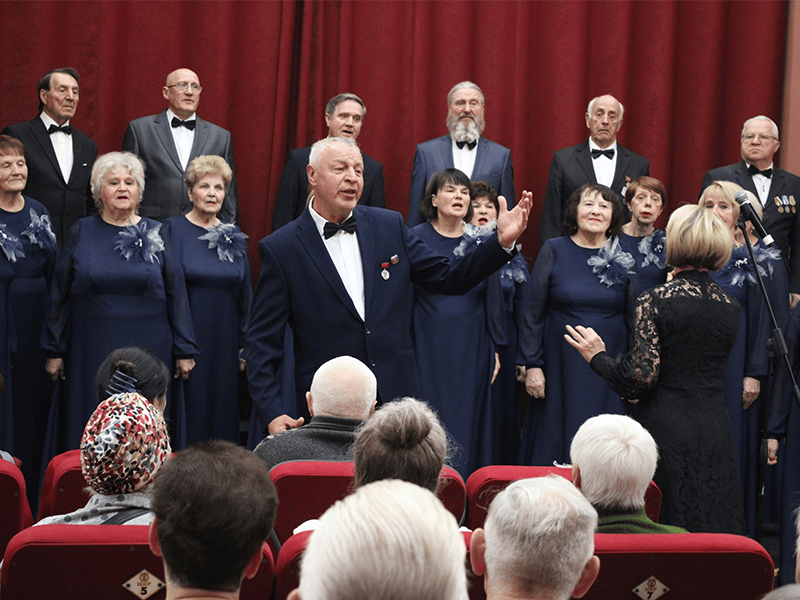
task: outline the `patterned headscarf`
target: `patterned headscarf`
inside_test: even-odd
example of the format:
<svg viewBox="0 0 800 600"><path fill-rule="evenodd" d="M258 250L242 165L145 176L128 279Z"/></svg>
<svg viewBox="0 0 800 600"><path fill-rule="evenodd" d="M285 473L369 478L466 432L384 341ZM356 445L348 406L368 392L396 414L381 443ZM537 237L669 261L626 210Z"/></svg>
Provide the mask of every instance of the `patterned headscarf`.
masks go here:
<svg viewBox="0 0 800 600"><path fill-rule="evenodd" d="M160 412L147 400L137 393L124 393L114 395L100 403L87 423L81 442L81 458L82 472L86 481L95 492L106 495L131 493L142 490L150 483L171 450L166 424Z"/></svg>

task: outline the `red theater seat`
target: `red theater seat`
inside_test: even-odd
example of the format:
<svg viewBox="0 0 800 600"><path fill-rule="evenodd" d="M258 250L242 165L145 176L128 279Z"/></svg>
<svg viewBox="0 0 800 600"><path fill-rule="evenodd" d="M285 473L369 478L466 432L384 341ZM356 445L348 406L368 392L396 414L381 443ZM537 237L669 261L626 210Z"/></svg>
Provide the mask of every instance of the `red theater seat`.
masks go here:
<svg viewBox="0 0 800 600"><path fill-rule="evenodd" d="M300 567L300 563L303 552L307 546L311 531L304 531L292 536L283 544L278 555L275 567L275 590L273 600L285 600L289 593L299 585Z"/></svg>
<svg viewBox="0 0 800 600"><path fill-rule="evenodd" d="M132 589L136 596L163 599L166 595L160 592L165 582L162 559L151 552L148 543L148 526L124 525L43 525L28 528L14 537L6 548L0 582L3 600L25 600L51 598L62 600L84 600L88 598L128 598ZM240 597L244 600L267 600L271 599L274 576L272 553L265 544L262 565L254 578L244 580Z"/></svg>
<svg viewBox="0 0 800 600"><path fill-rule="evenodd" d="M39 506L38 519L50 516L70 513L85 506L91 496L86 492L87 484L81 472L80 450L71 450L55 456L49 463L43 480Z"/></svg>
<svg viewBox="0 0 800 600"><path fill-rule="evenodd" d="M0 459L0 516L0 552L4 551L9 541L19 532L33 524L33 520L26 494L26 484L23 476L18 466L8 461Z"/></svg>
<svg viewBox="0 0 800 600"><path fill-rule="evenodd" d="M489 505L496 495L512 482L521 479L545 476L551 473L561 476L572 481L571 469L566 467L518 466L497 465L485 467L477 470L471 474L466 483L467 499L467 516L465 526L472 530L483 526L488 510ZM652 480L645 495L645 508L648 518L658 523L661 504L661 492Z"/></svg>

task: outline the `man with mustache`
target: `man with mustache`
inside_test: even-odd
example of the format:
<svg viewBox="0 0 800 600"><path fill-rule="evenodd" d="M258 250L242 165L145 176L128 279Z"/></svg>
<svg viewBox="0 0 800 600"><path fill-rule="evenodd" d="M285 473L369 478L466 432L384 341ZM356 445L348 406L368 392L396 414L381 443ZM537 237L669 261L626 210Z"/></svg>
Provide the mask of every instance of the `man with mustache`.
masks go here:
<svg viewBox="0 0 800 600"><path fill-rule="evenodd" d="M484 112L485 102L483 93L477 85L469 81L464 81L452 87L447 97L448 110L447 123L450 134L418 144L415 154L407 224L411 227L424 222L420 207L426 184L433 173L448 168L461 169L472 181L483 180L493 186L507 201L510 209L514 202L513 168L509 149L482 137L485 126Z"/></svg>
<svg viewBox="0 0 800 600"><path fill-rule="evenodd" d="M309 184L306 171L312 146L308 146L290 151L275 200L272 222L272 231L275 231L301 215L305 208L309 197ZM367 110L362 100L353 93L341 93L330 99L326 105L325 118L328 129L328 137L341 137L356 140L360 133ZM364 164L363 180L364 188L359 203L363 205L384 208L385 204L382 163L362 153Z"/></svg>
<svg viewBox="0 0 800 600"><path fill-rule="evenodd" d="M613 189L624 209L624 199L627 183L641 176L649 176L649 160L626 149L617 143L617 135L622 123L624 108L618 100L609 94L592 99L585 115L586 126L591 131L589 140L578 145L555 152L551 164L540 224L539 239L541 245L549 239L561 236L567 202L572 193L586 183L599 183Z"/></svg>

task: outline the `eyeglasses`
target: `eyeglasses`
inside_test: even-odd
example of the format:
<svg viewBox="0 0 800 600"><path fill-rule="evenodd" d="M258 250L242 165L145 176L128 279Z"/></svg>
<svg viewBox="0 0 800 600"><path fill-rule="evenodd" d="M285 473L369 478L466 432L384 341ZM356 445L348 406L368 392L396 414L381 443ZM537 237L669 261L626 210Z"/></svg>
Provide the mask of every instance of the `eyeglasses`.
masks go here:
<svg viewBox="0 0 800 600"><path fill-rule="evenodd" d="M744 141L750 142L754 141L758 137L763 143L771 139L778 141L778 138L769 134L763 133L756 134L754 133L748 133L741 136Z"/></svg>
<svg viewBox="0 0 800 600"><path fill-rule="evenodd" d="M198 84L190 84L186 82L180 82L175 84L166 86L168 88L177 88L181 92L186 92L187 88L191 88L193 92L198 94L202 92L203 88Z"/></svg>

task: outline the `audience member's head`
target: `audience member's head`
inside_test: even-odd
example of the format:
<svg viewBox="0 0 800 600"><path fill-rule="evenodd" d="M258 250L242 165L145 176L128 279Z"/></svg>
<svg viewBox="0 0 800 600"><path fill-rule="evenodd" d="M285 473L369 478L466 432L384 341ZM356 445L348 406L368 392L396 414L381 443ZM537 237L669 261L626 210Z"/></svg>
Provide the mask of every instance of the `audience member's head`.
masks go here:
<svg viewBox="0 0 800 600"><path fill-rule="evenodd" d="M88 421L83 434L80 447L82 472L87 483L95 493L106 495L125 494L142 491L152 483L161 466L172 452L166 424L162 415L149 401L136 392L113 395L100 403Z"/></svg>
<svg viewBox="0 0 800 600"><path fill-rule="evenodd" d="M800 584L788 584L774 590L764 596L761 600L800 600Z"/></svg>
<svg viewBox="0 0 800 600"><path fill-rule="evenodd" d="M140 394L154 405L157 409L163 413L166 406L166 394L171 381L169 369L157 355L145 348L138 346L130 346L117 349L111 352L98 369L96 379L98 390L98 400L101 401L114 394L134 391Z"/></svg>
<svg viewBox="0 0 800 600"><path fill-rule="evenodd" d="M646 490L656 470L658 455L656 443L650 433L636 421L626 416L603 414L589 419L580 427L573 439L570 451L573 473L573 482L598 511L617 513L629 513L637 511L644 507Z"/></svg>
<svg viewBox="0 0 800 600"><path fill-rule="evenodd" d="M364 486L326 511L310 538L302 560L299 588L290 593L289 600L350 600L357 599L425 600L465 600L467 596L467 583L464 563L466 551L463 537L454 518L432 493L408 482L387 479Z"/></svg>
<svg viewBox="0 0 800 600"><path fill-rule="evenodd" d="M354 448L355 488L376 481L386 479L398 479L410 482L435 492L437 488L440 474L447 456L448 445L447 436L435 413L423 402L409 397L382 405L357 433Z"/></svg>
<svg viewBox="0 0 800 600"><path fill-rule="evenodd" d="M152 511L156 514L150 532L150 546L154 553L163 557L168 590L172 591L173 597L181 597L175 590L186 589L235 592L239 590L243 577L254 577L261 562L262 547L273 525L278 504L277 493L264 462L245 449L222 440L211 440L188 448L178 453L166 463L153 487Z"/></svg>
<svg viewBox="0 0 800 600"><path fill-rule="evenodd" d="M470 548L473 571L479 575L483 574L488 600L499 598L564 600L584 596L599 573L600 560L594 555L594 534L598 520L596 511L576 488L565 479L557 475L516 481L498 494L491 503L484 529L477 529L473 532Z"/></svg>
<svg viewBox="0 0 800 600"><path fill-rule="evenodd" d="M313 377L310 391L305 394L311 416L329 416L363 420L371 416L377 401L377 381L371 370L359 360L349 356L341 356L330 360L320 366Z"/></svg>

